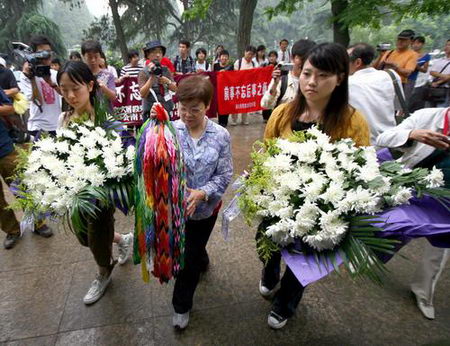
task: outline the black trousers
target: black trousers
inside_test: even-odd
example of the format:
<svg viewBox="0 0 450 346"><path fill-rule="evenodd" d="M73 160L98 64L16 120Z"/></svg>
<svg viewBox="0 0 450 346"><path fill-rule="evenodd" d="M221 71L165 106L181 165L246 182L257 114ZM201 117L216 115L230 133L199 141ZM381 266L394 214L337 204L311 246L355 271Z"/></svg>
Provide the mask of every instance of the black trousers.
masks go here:
<svg viewBox="0 0 450 346"><path fill-rule="evenodd" d="M226 128L228 124L229 115L228 114L224 115L220 115L219 113L218 118L218 122L220 126L221 124L221 126Z"/></svg>
<svg viewBox="0 0 450 346"><path fill-rule="evenodd" d="M192 309L193 302L193 298L200 276L201 272L205 270L209 262L208 255L206 251L206 246L216 221L218 213L214 213L210 218L199 220L188 220L186 224L185 235L185 264L183 270L180 271L176 280L173 295L172 302L175 312L181 314L188 312Z"/></svg>
<svg viewBox="0 0 450 346"><path fill-rule="evenodd" d="M286 270L281 280L280 288L275 294L272 305L272 310L279 315L285 318L289 318L293 316L301 300L305 288L303 287L289 267L286 267ZM271 258L265 265L262 271L262 284L269 289L273 289L280 280L281 251L272 254ZM256 238L257 240L260 233L258 232Z"/></svg>
<svg viewBox="0 0 450 346"><path fill-rule="evenodd" d="M268 121L268 119L269 119L271 115L273 110L271 109L264 109L262 112L263 119L266 121Z"/></svg>

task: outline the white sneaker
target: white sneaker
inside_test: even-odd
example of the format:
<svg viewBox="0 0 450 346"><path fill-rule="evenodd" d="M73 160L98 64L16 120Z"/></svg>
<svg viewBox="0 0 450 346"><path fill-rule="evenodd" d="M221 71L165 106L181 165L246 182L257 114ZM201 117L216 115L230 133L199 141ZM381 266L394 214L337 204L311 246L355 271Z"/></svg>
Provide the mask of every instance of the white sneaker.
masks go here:
<svg viewBox="0 0 450 346"><path fill-rule="evenodd" d="M416 302L417 306L425 318L432 320L436 319L435 318L435 312L434 307L432 304L428 304L426 300L423 298L421 298L413 292L414 295L416 299Z"/></svg>
<svg viewBox="0 0 450 346"><path fill-rule="evenodd" d="M236 126L237 124L237 123L234 119L230 118L232 119L229 119L229 124L232 126Z"/></svg>
<svg viewBox="0 0 450 346"><path fill-rule="evenodd" d="M186 328L188 326L189 320L189 311L183 314L174 313L173 318L173 326L178 329L182 330Z"/></svg>
<svg viewBox="0 0 450 346"><path fill-rule="evenodd" d="M264 286L263 287L262 280L260 280L259 285L259 291L261 295L265 298L269 297L277 290L278 284L271 290Z"/></svg>
<svg viewBox="0 0 450 346"><path fill-rule="evenodd" d="M91 286L86 294L83 299L84 304L88 305L92 304L96 302L102 297L105 292L107 287L111 281L111 274L110 272L108 276L105 275L97 274L96 278L91 284Z"/></svg>
<svg viewBox="0 0 450 346"><path fill-rule="evenodd" d="M283 328L286 324L287 322L287 318L285 318L277 314L273 311L271 311L268 317L268 324L271 328L275 329L279 329Z"/></svg>
<svg viewBox="0 0 450 346"><path fill-rule="evenodd" d="M118 264L122 265L127 262L132 252L133 246L133 233L129 233L125 235L122 235L122 242L118 244L118 253L119 251Z"/></svg>

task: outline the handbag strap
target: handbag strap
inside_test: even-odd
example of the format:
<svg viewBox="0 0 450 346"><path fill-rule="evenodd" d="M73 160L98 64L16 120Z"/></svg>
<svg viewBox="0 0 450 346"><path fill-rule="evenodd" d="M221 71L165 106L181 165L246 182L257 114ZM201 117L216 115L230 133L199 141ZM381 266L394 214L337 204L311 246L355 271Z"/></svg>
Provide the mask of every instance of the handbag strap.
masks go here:
<svg viewBox="0 0 450 346"><path fill-rule="evenodd" d="M449 67L450 62L448 62L441 70L439 73L442 73L447 67L448 65Z"/></svg>
<svg viewBox="0 0 450 346"><path fill-rule="evenodd" d="M441 70L439 73L440 75L447 67L448 65L449 67L450 63L449 61ZM433 82L437 80L438 79L440 78L436 77L433 79Z"/></svg>
<svg viewBox="0 0 450 346"><path fill-rule="evenodd" d="M410 114L403 94L401 91L400 86L397 79L394 74L391 70L386 70L386 71L389 75L393 83L396 95L400 103L400 105L404 114L404 117L409 117Z"/></svg>

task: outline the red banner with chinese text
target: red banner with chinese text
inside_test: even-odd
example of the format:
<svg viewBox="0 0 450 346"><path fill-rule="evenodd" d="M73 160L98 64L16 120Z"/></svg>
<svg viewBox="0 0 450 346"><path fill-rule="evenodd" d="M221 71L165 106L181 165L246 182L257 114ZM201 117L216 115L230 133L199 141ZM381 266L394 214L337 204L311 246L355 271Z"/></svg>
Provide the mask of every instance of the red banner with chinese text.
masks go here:
<svg viewBox="0 0 450 346"><path fill-rule="evenodd" d="M256 112L262 109L260 104L262 96L267 89L272 77L273 65L267 67L237 71L225 71L217 72L217 93L219 114L230 114Z"/></svg>
<svg viewBox="0 0 450 346"><path fill-rule="evenodd" d="M114 110L115 115L121 118L123 123L130 125L139 126L143 123L143 119L142 114L143 113L142 100L140 93L140 89L138 83L137 77L130 77L125 79L122 83L116 85L116 100L113 104Z"/></svg>

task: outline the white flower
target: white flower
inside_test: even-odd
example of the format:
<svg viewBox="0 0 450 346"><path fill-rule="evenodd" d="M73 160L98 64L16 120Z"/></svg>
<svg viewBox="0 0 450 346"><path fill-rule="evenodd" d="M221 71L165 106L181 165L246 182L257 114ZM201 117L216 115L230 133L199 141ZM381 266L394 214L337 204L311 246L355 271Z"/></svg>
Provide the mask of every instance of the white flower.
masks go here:
<svg viewBox="0 0 450 346"><path fill-rule="evenodd" d="M319 251L326 250L330 250L340 243L344 237L348 229L348 224L344 220L340 219L339 213L335 211L332 211L327 213L321 212L322 215L319 222L320 224L320 231L318 231L314 234L304 236L303 239L305 242L315 249Z"/></svg>
<svg viewBox="0 0 450 346"><path fill-rule="evenodd" d="M57 137L61 137L70 139L75 140L77 139L77 136L75 132L69 129L63 128L57 130Z"/></svg>
<svg viewBox="0 0 450 346"><path fill-rule="evenodd" d="M373 180L380 176L379 166L378 165L374 166L369 165L365 165L361 167L359 167L356 171L356 177L360 180L365 181L363 182L368 182Z"/></svg>
<svg viewBox="0 0 450 346"><path fill-rule="evenodd" d="M423 179L423 182L426 183L426 187L429 188L437 188L442 186L445 184L444 180L444 176L442 170L436 168L436 167L432 167L434 168L430 171L430 174Z"/></svg>
<svg viewBox="0 0 450 346"><path fill-rule="evenodd" d="M56 145L54 139L50 137L48 137L40 140L35 143L35 147L40 148L42 152L51 152L55 150Z"/></svg>
<svg viewBox="0 0 450 346"><path fill-rule="evenodd" d="M347 192L346 197L338 204L337 208L340 212L344 212L353 211L356 213L363 213L372 214L379 211L380 197L372 192L372 191L364 189L362 186L358 186L358 187Z"/></svg>
<svg viewBox="0 0 450 346"><path fill-rule="evenodd" d="M92 160L98 158L100 155L101 157L102 152L101 150L94 148L89 150L88 150L86 154L87 158L87 159Z"/></svg>
<svg viewBox="0 0 450 346"><path fill-rule="evenodd" d="M266 162L264 162L264 166L269 168L274 171L289 171L291 167L292 159L290 155L279 154L272 157L268 158Z"/></svg>
<svg viewBox="0 0 450 346"><path fill-rule="evenodd" d="M285 246L293 242L294 238L290 235L290 231L294 226L294 221L291 219L283 219L278 222L268 227L265 233L276 243L282 245L280 246Z"/></svg>
<svg viewBox="0 0 450 346"><path fill-rule="evenodd" d="M298 190L302 184L302 180L298 173L296 172L287 172L278 175L274 177L275 182L282 188L286 188L287 189L287 193Z"/></svg>
<svg viewBox="0 0 450 346"><path fill-rule="evenodd" d="M319 214L320 210L317 205L306 199L305 202L298 211L296 211L295 219L295 223L294 227L291 232L292 236L296 237L300 237L304 235L308 232L315 226L317 218Z"/></svg>
<svg viewBox="0 0 450 346"><path fill-rule="evenodd" d="M392 196L393 200L393 206L395 206L407 203L412 197L412 190L409 188L402 187L400 188L399 188L395 195Z"/></svg>
<svg viewBox="0 0 450 346"><path fill-rule="evenodd" d="M317 158L317 153L320 148L319 147L317 143L313 140L309 140L301 144L300 142L298 145L298 151L297 149L298 154L297 154L299 162L312 163L316 162Z"/></svg>
<svg viewBox="0 0 450 346"><path fill-rule="evenodd" d="M126 156L127 160L132 161L134 160L136 151L134 146L132 145L131 145L127 147Z"/></svg>
<svg viewBox="0 0 450 346"><path fill-rule="evenodd" d="M301 190L303 192L303 196L308 198L313 201L316 200L323 191L324 190L324 186L329 182L327 178L319 174L318 174L314 176L312 181L308 184L304 185Z"/></svg>
<svg viewBox="0 0 450 346"><path fill-rule="evenodd" d="M318 197L320 198L326 203L331 203L335 205L336 205L342 200L345 195L345 192L341 183L333 181L332 181L325 192L321 195Z"/></svg>

